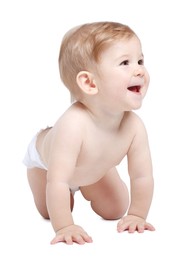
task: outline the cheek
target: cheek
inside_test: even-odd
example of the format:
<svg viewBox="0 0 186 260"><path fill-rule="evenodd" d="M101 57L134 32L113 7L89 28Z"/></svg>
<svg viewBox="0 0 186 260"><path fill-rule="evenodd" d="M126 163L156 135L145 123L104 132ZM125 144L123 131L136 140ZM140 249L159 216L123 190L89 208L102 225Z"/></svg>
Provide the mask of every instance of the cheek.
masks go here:
<svg viewBox="0 0 186 260"><path fill-rule="evenodd" d="M99 88L109 93L109 95L118 96L122 93L125 93L127 90L128 85L130 80L127 76L120 72L117 72L113 73L113 69L112 71L102 72L101 76L96 79L96 83L98 87Z"/></svg>
<svg viewBox="0 0 186 260"><path fill-rule="evenodd" d="M146 70L145 77L145 83L147 86L147 88L150 82L150 77L147 71Z"/></svg>

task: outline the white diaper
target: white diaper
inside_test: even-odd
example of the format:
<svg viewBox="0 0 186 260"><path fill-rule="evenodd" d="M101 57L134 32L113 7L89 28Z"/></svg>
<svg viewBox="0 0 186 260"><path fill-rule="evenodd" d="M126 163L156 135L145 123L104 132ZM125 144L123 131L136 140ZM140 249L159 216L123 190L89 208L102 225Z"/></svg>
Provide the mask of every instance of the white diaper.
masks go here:
<svg viewBox="0 0 186 260"><path fill-rule="evenodd" d="M23 164L28 168L35 168L35 167L43 169L48 170L46 166L42 161L38 152L36 148L36 142L38 134L36 134L33 138L28 146L25 156L23 160ZM74 187L69 189L71 190L73 196L75 192L79 190L79 187Z"/></svg>
<svg viewBox="0 0 186 260"><path fill-rule="evenodd" d="M23 160L24 165L28 168L32 168L36 167L47 170L47 168L43 162L42 161L38 152L36 148L36 142L38 134L36 135L35 135L28 146L27 151Z"/></svg>

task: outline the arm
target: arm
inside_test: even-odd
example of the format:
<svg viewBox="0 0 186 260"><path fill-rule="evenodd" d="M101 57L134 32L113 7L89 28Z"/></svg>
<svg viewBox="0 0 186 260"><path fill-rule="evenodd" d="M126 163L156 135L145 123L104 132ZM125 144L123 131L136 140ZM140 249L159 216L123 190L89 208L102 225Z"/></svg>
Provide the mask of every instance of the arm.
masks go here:
<svg viewBox="0 0 186 260"><path fill-rule="evenodd" d="M48 181L47 184L46 196L47 198L47 205L49 212L51 222L55 232L56 232L63 228L74 224L71 212L70 205L70 193L68 184L64 182L52 181Z"/></svg>
<svg viewBox="0 0 186 260"><path fill-rule="evenodd" d="M72 121L69 123L64 121L58 124L53 130L52 139L48 161L47 185L46 194L47 206L51 222L53 227L56 234L55 238L50 242L53 244L59 242L66 242L67 244L71 244L75 242L82 244L86 242L91 242L91 238L87 234L80 226L75 225L73 219L71 211L70 200L70 191L69 187L73 177L77 159L79 154L82 140L80 130L71 123Z"/></svg>
<svg viewBox="0 0 186 260"><path fill-rule="evenodd" d="M152 199L154 186L152 170L152 165L150 151L149 147L147 134L144 126L140 119L138 119L135 128L137 131L133 139L133 141L128 152L128 169L130 178L131 188L130 186L131 194L131 203L129 207L127 216L123 217L118 224L118 231L123 231L127 229L131 232L138 230L138 232L143 232L145 229L154 230L154 227L150 224L146 222L146 220L150 207Z"/></svg>
<svg viewBox="0 0 186 260"><path fill-rule="evenodd" d="M48 182L47 185L47 205L51 222L56 233L56 235L52 241L51 240L51 244L54 244L58 242L66 242L67 244L71 244L74 242L81 244L83 244L86 242L92 242L92 240L90 236L79 226L75 225L73 219L70 207L70 195L69 186L65 183L54 183Z"/></svg>

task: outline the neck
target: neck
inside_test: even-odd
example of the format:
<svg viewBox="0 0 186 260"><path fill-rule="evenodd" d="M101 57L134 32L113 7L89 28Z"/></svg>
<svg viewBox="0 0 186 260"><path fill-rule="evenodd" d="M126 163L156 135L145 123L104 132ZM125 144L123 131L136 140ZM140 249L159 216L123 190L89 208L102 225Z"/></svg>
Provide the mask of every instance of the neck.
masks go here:
<svg viewBox="0 0 186 260"><path fill-rule="evenodd" d="M88 112L95 123L98 126L108 131L115 131L119 130L124 117L124 115L128 112L113 112L113 110L110 110L96 104L92 104L84 102L81 102L82 105L86 107L87 112Z"/></svg>

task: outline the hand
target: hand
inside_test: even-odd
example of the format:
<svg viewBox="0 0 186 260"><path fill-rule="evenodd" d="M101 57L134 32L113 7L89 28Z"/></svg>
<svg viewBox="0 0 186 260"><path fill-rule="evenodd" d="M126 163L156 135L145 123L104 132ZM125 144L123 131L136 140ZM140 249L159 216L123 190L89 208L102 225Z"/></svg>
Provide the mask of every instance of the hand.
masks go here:
<svg viewBox="0 0 186 260"><path fill-rule="evenodd" d="M70 245L74 243L72 242L75 242L79 244L85 244L85 242L90 243L92 242L92 238L79 226L75 225L71 225L64 228L63 228L56 232L56 236L55 237L51 242L51 244L55 244L59 242L65 242L65 243Z"/></svg>
<svg viewBox="0 0 186 260"><path fill-rule="evenodd" d="M117 228L118 232L122 232L126 230L128 230L129 233L134 233L136 231L140 232L138 233L143 233L144 231L145 230L154 231L155 229L152 225L146 222L143 218L132 215L126 215L128 216L124 216L118 223Z"/></svg>

